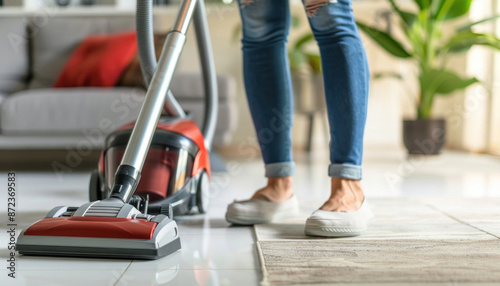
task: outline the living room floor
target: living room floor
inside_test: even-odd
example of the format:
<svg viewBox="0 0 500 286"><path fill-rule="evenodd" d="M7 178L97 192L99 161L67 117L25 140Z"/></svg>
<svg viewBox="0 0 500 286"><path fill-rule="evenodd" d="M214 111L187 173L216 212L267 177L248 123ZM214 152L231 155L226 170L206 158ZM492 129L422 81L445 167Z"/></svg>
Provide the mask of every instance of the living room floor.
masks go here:
<svg viewBox="0 0 500 286"><path fill-rule="evenodd" d="M213 179L213 201L207 216L195 215L177 218L182 244L182 250L162 259L152 261L37 257L17 257L15 280L7 276L6 261L9 257L7 229L6 192L1 193L0 258L2 262L0 285L223 285L259 285L263 278L257 250L255 233L252 227L230 226L224 219L226 205L236 199L246 199L258 188L264 184L262 163L256 158L224 155L228 164L228 172L216 174ZM483 155L473 155L448 151L440 156L406 158L404 151L382 148L369 150L365 152L364 187L367 198L380 202L387 198L409 198L430 203L459 198L471 198L471 204L482 202L472 198L489 198L497 203L500 196L500 159ZM17 234L32 222L42 217L54 206L63 205L77 206L86 202L89 173L72 173L59 176L53 172L20 172L16 174L18 183L17 204ZM329 181L326 176L328 163L327 152L322 150L309 155L296 154L298 172L295 178L295 191L301 202L304 213L312 212L328 197ZM1 189L5 190L7 175L4 171L0 176ZM500 229L486 232L499 239ZM481 225L472 223L471 227L481 229Z"/></svg>

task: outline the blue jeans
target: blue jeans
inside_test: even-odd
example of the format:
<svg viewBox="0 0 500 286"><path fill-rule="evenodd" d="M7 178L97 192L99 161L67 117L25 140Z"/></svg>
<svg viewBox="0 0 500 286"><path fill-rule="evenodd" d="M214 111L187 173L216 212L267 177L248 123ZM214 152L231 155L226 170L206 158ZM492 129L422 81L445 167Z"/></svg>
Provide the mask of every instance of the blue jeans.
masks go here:
<svg viewBox="0 0 500 286"><path fill-rule="evenodd" d="M267 177L283 177L295 174L295 166L292 156L292 143L291 132L293 121L293 96L286 44L291 21L289 0L238 0L243 28L243 37L242 41L245 88L249 105L265 165ZM350 0L303 0L309 23L320 50L327 108L331 136L329 176L358 180L362 177L361 167L363 151L363 138L366 119L369 88L369 70L365 50L356 27Z"/></svg>

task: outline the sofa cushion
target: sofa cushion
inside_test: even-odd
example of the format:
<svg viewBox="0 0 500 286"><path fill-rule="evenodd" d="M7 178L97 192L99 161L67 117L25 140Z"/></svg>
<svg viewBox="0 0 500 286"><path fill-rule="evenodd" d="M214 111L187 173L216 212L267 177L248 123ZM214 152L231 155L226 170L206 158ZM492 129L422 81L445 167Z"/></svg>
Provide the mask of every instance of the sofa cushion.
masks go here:
<svg viewBox="0 0 500 286"><path fill-rule="evenodd" d="M179 99L183 98L190 99L202 99L205 97L205 93L201 74L191 73L181 73L179 74L175 74L171 85L171 90L174 95ZM220 100L233 99L236 95L236 82L233 77L225 75L218 75L217 78L218 92Z"/></svg>
<svg viewBox="0 0 500 286"><path fill-rule="evenodd" d="M22 18L13 18L1 16L0 21L0 92L11 93L25 88L27 79L29 75L29 68L27 30L26 21Z"/></svg>
<svg viewBox="0 0 500 286"><path fill-rule="evenodd" d="M59 74L69 58L80 42L90 35L116 33L135 29L135 21L134 17L126 16L111 16L107 17L85 16L79 17L57 17L53 18L44 25L39 27L33 27L36 31L33 36L32 59L33 57L33 78L30 84L30 89L39 88L48 88L53 86Z"/></svg>
<svg viewBox="0 0 500 286"><path fill-rule="evenodd" d="M5 99L7 95L1 92L0 93L0 105L1 105L3 100Z"/></svg>
<svg viewBox="0 0 500 286"><path fill-rule="evenodd" d="M1 133L5 135L18 135L22 134L39 135L55 135L59 134L70 135L81 135L84 130L95 130L106 134L126 123L135 120L138 114L143 98L144 93L143 89L121 88L60 88L58 89L43 89L20 91L7 97L0 106L0 125Z"/></svg>

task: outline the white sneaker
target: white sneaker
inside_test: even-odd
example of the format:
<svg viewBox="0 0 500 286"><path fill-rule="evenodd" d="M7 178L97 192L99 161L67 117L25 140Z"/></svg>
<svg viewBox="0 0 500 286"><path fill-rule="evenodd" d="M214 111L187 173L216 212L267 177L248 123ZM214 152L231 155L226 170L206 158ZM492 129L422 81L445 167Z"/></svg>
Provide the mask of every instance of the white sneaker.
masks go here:
<svg viewBox="0 0 500 286"><path fill-rule="evenodd" d="M272 222L298 216L300 212L297 198L293 195L290 199L281 203L276 203L260 200L256 200L236 201L230 204L227 209L226 216L227 221L234 224L247 225L259 224Z"/></svg>
<svg viewBox="0 0 500 286"><path fill-rule="evenodd" d="M366 198L359 209L354 212L344 212L316 210L311 215L306 221L305 234L312 236L340 237L357 236L366 230L374 216L370 209L366 200Z"/></svg>

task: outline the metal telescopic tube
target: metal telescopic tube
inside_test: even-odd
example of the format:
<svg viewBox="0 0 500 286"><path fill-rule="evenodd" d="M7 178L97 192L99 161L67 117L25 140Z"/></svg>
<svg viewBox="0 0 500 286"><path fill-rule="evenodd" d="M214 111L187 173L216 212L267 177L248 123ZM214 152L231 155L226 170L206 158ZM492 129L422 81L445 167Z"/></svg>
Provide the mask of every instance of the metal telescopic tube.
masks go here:
<svg viewBox="0 0 500 286"><path fill-rule="evenodd" d="M117 171L112 191L112 197L119 198L125 202L128 202L132 196L138 183L139 177L153 137L165 100L175 70L186 40L186 33L196 5L197 0L183 0L174 27L167 36L162 53L146 94L145 98L120 164ZM117 182L117 178L124 178ZM135 185L131 186L131 182L135 182Z"/></svg>
<svg viewBox="0 0 500 286"><path fill-rule="evenodd" d="M210 37L204 1L199 1L193 16L194 26L197 40L199 55L201 63L205 94L205 106L204 121L202 131L205 141L205 147L209 150L211 149L214 137L216 127L218 110L218 95L217 78Z"/></svg>
<svg viewBox="0 0 500 286"><path fill-rule="evenodd" d="M203 0L183 0L180 6L180 8L179 12L178 12L172 28L172 31L177 31L185 35L186 34L196 6L199 2L203 2Z"/></svg>

